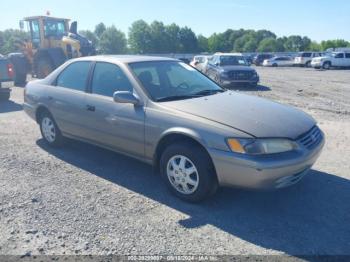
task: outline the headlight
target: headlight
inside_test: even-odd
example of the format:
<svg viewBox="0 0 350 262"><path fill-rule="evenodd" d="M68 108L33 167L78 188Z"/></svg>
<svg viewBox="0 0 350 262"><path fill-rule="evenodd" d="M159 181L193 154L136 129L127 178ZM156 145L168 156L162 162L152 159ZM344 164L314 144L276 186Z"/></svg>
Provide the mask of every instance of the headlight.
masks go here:
<svg viewBox="0 0 350 262"><path fill-rule="evenodd" d="M284 152L291 151L297 148L297 144L291 140L285 139L235 139L231 138L227 139L227 143L231 151L238 153L254 155L269 154L280 153Z"/></svg>

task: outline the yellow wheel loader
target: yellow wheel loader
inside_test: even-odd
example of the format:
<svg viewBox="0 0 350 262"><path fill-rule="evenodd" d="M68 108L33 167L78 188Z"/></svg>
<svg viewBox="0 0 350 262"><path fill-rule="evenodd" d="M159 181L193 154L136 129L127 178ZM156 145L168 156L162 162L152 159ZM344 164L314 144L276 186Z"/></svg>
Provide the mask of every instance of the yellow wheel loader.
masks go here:
<svg viewBox="0 0 350 262"><path fill-rule="evenodd" d="M30 73L35 77L40 78L44 78L55 69L65 62L66 60L83 56L95 55L96 52L94 47L88 39L78 34L77 29L77 22L72 22L69 28L69 19L50 17L52 16L35 16L23 18L25 19L20 22L20 26L23 31L25 22L27 24L27 28L30 38L18 44L20 52L7 55L14 67L15 77L15 84L20 85L25 83L27 74Z"/></svg>

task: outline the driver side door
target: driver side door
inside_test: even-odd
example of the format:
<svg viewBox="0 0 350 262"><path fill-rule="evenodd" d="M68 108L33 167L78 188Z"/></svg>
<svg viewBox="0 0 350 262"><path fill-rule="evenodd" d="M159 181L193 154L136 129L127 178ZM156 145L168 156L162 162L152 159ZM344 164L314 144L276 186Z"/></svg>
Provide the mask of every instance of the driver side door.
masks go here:
<svg viewBox="0 0 350 262"><path fill-rule="evenodd" d="M88 139L109 148L138 157L144 158L144 128L145 114L143 106L123 103L118 103L113 100L113 94L117 91L127 91L132 92L137 96L136 92L129 80L120 67L115 64L104 62L97 62L94 69L89 92L86 96L86 113L88 121L89 131L89 137Z"/></svg>

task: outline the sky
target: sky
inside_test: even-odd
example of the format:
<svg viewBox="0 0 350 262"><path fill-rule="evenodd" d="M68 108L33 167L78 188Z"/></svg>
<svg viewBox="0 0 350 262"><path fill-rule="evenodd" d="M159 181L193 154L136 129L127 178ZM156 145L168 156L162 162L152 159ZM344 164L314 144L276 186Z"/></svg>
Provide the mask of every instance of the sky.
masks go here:
<svg viewBox="0 0 350 262"><path fill-rule="evenodd" d="M188 26L197 34L202 34L207 37L216 32L222 32L229 28L234 29L266 29L275 33L279 36L287 36L295 34L309 37L313 40L319 41L329 39L341 39L350 40L350 0L219 0L84 0L62 0L56 1L44 0L24 1L15 0L7 1L3 0L0 4L0 30L11 28L19 28L19 20L26 16L43 15L49 10L52 16L68 18L78 21L78 29L94 29L95 25L103 21L107 26L113 24L119 29L126 33L133 22L140 19L150 22L157 20L169 24L174 22L181 26Z"/></svg>

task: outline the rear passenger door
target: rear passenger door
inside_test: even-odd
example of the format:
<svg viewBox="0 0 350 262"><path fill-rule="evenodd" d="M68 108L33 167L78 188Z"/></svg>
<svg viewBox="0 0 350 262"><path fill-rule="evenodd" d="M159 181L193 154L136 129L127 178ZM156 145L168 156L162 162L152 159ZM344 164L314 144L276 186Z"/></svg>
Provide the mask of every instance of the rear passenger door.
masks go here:
<svg viewBox="0 0 350 262"><path fill-rule="evenodd" d="M143 106L128 104L116 103L113 99L114 92L119 91L127 91L132 92L137 95L131 83L125 73L118 65L104 62L97 62L95 65L89 92L86 99L86 110L85 110L89 132L89 140L96 142L104 146L139 157L144 157L144 123L145 115Z"/></svg>
<svg viewBox="0 0 350 262"><path fill-rule="evenodd" d="M82 137L84 137L86 128L84 116L85 110L86 89L88 81L88 77L91 65L91 62L87 61L80 61L78 62L74 62L67 66L59 75L56 79L54 84L47 89L46 98L49 109L61 131L67 134Z"/></svg>

